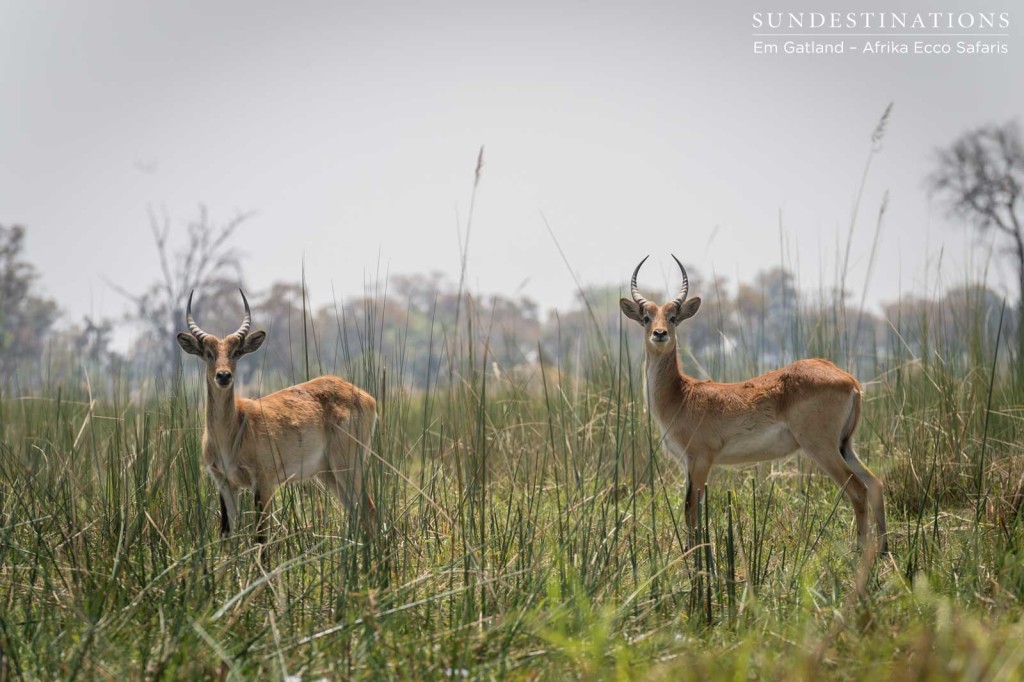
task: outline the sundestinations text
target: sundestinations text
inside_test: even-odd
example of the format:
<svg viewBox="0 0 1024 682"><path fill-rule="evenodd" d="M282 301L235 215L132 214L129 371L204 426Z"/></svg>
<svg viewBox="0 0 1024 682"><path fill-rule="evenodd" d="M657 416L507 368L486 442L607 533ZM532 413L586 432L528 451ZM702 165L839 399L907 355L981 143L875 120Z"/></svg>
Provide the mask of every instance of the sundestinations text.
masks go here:
<svg viewBox="0 0 1024 682"><path fill-rule="evenodd" d="M1010 27L1010 12L753 12L752 17L752 29L880 29L920 29L925 30L950 29L1006 29Z"/></svg>

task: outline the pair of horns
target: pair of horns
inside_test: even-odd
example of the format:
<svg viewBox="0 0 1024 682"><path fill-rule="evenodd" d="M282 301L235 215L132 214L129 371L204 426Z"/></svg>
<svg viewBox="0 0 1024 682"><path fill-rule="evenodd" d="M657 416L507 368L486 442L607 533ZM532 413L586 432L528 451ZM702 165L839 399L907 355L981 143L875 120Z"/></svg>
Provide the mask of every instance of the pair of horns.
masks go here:
<svg viewBox="0 0 1024 682"><path fill-rule="evenodd" d="M686 299L688 292L688 277L685 269L681 262L673 254L672 257L677 264L680 270L682 278L682 283L679 293L672 302L677 308L682 306ZM648 302L640 294L637 284L637 277L641 267L649 257L649 254L638 264L633 273L631 280L631 292L633 299L639 306L643 307Z"/></svg>
<svg viewBox="0 0 1024 682"><path fill-rule="evenodd" d="M191 309L192 301L194 290L192 290L189 297L186 314L186 319L189 331L200 343L205 337L210 335L202 330L196 323L193 317ZM242 324L233 335L237 337L241 340L247 335L251 327L251 311L247 300L243 291L239 289L244 305L244 316Z"/></svg>

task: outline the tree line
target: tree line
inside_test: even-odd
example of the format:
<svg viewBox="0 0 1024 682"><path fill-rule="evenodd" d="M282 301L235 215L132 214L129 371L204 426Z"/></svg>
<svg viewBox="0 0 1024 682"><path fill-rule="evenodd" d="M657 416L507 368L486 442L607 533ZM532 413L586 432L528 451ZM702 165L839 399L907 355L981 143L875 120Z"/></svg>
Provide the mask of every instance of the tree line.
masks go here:
<svg viewBox="0 0 1024 682"><path fill-rule="evenodd" d="M640 340L622 321L617 299L627 290L625 284L580 289L569 307L544 311L531 297L460 292L455 282L439 272L395 276L374 291L366 291L326 305L313 306L301 281L279 281L262 290L247 290L256 326L266 329L270 338L259 361L240 365L240 382L258 381L266 390L332 372L341 372L369 359L400 374L402 384L421 388L451 375L449 367L471 357L475 366L498 378L531 372L541 365L580 373L589 362L614 361L622 352L639 358ZM996 292L980 284L958 285L937 298L910 297L884 304L880 313L842 306L843 293L814 297L796 288L794 274L783 268L771 268L732 288L723 277L705 277L697 266L687 266L692 290L706 300L701 313L680 328L684 359L698 376L720 379L773 368L807 355L825 355L867 376L894 354L917 356L936 350L955 357L993 346L997 334L1011 339L1019 319ZM230 332L241 318L242 266L236 253L215 277L191 283L172 274L169 282L158 282L133 299L132 309L123 320L85 318L58 328L58 305L37 292L38 272L21 255L26 229L0 227L0 289L4 385L30 391L44 383L90 380L93 389L105 382L155 388L171 387L182 370L174 335L184 327L184 303L193 284L199 290L192 311L203 326L214 333ZM113 330L120 324L131 324L136 338L130 353L120 353L112 347ZM644 291L652 300L663 300L670 292Z"/></svg>
<svg viewBox="0 0 1024 682"><path fill-rule="evenodd" d="M867 377L894 356L913 357L939 352L951 360L993 352L996 337L1016 340L1009 352L1024 353L1024 336L1019 327L1024 309L1024 146L1017 123L988 125L966 132L937 154L928 186L950 214L982 233L995 232L1016 270L1020 287L1015 305L980 283L964 283L935 298L909 297L884 303L878 312L858 308L840 281L833 291L811 293L797 289L794 273L782 267L765 269L749 281L733 283L688 264L692 291L704 297L702 312L682 327L683 360L695 363L695 375L727 380L729 372L760 372L812 354L828 357ZM626 283L581 289L565 310L544 310L530 297L468 292L439 272L395 276L375 288L314 308L302 280L281 280L261 291L248 291L256 323L269 331L269 341L260 363L248 363L241 381L257 379L269 389L328 372L343 371L370 359L399 373L402 384L425 387L469 357L475 366L500 378L544 366L577 373L584 366L640 347L625 334L617 303ZM108 382L112 386L172 388L182 375L181 358L173 337L183 326L183 307L191 289L199 291L193 310L204 326L234 325L240 317L239 287L244 287L243 258L231 241L246 214L218 224L202 206L195 217L182 225L155 211L149 214L159 276L139 294L110 282L130 303L130 312L120 320L85 317L58 325L61 315L58 303L40 293L40 274L24 255L26 227L0 225L0 383L8 395L58 381ZM135 339L131 352L117 353L111 340L118 325L131 325ZM660 300L665 292L651 292L650 298Z"/></svg>

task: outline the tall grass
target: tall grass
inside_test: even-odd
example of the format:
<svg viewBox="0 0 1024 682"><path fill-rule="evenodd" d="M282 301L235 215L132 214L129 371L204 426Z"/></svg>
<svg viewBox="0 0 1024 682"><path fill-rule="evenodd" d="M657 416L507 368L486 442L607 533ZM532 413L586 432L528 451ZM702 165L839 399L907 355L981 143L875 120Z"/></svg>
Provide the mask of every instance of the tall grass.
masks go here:
<svg viewBox="0 0 1024 682"><path fill-rule="evenodd" d="M253 539L251 495L241 502L251 522L226 540L217 536L217 495L200 466L202 376L187 370L178 393L141 401L116 383L109 398L97 399L79 385L52 385L38 395L5 395L0 402L0 679L195 678L599 679L898 678L1012 678L1021 676L1024 579L1021 468L1022 360L975 334L967 353L945 354L946 340L925 328L924 354L897 343L888 352L857 360L867 391L857 449L888 486L892 555L864 565L855 546L850 509L840 491L801 457L741 470L716 470L700 513L701 541L688 550L682 518L683 475L660 447L642 400L639 338L627 327L614 339L580 338L581 358L570 374L545 362L497 376L478 349L492 332L486 311L467 304L455 329L436 323L429 338L446 356L422 390L408 388L404 343L386 356L378 289L363 310L339 310L335 323L344 331L356 327L360 348L322 349L309 329L301 372L335 371L377 395L381 418L368 465L383 530L368 538L315 483L286 486L276 495L269 563L261 562ZM808 320L798 312L789 322L794 355L822 354L848 365L846 312L837 302L832 321ZM716 376L744 375L751 358L739 353L714 358ZM293 377L262 377L266 389Z"/></svg>
<svg viewBox="0 0 1024 682"><path fill-rule="evenodd" d="M701 513L702 543L688 551L681 522L683 475L661 452L642 402L637 348L627 328L609 345L584 339L583 354L592 357L571 377L546 364L498 378L459 336L486 335L486 317L477 310L463 316L462 329L436 329L433 338L453 355L421 391L405 387L403 358L381 356L375 307L369 304L358 321L363 347L342 352L338 371L378 395L382 416L369 469L386 530L366 538L317 485L286 486L277 495L269 566L259 562L250 527L224 541L217 537L217 498L198 461L203 389L198 373L186 374L180 394L140 404L123 396L97 401L75 387L54 386L39 396L4 396L0 466L0 638L5 675L38 678L266 676L358 677L646 676L676 678L834 674L851 679L908 670L954 673L968 665L989 673L1015 655L1024 573L1019 513L1022 395L1010 375L1021 370L1019 358L999 359L995 349L976 348L964 358L888 356L868 384L859 450L887 483L893 553L873 566L862 594L851 602L858 566L849 507L831 482L800 458L744 470L717 470ZM346 311L337 324L354 324L359 311Z"/></svg>

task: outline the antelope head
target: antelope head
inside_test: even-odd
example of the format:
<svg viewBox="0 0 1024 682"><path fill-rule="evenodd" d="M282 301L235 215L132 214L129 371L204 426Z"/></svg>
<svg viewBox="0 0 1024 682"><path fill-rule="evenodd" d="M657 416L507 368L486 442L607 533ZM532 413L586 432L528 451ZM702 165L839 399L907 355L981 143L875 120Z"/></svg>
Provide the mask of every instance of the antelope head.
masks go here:
<svg viewBox="0 0 1024 682"><path fill-rule="evenodd" d="M237 362L243 355L254 352L259 349L265 340L267 334L261 330L250 333L251 323L251 315L249 305L244 294L240 289L244 306L244 316L241 326L232 334L219 338L203 331L193 319L191 308L193 291L189 297L186 314L186 319L189 332L177 334L178 345L186 352L199 357L206 363L207 382L210 386L225 390L232 386Z"/></svg>
<svg viewBox="0 0 1024 682"><path fill-rule="evenodd" d="M625 316L641 324L647 333L645 340L645 347L647 352L654 355L660 355L675 352L676 342L675 328L680 322L695 315L702 301L698 296L687 301L688 287L688 277L682 263L673 255L682 275L681 289L676 297L662 306L642 298L637 285L637 277L641 267L649 256L644 258L636 267L631 278L631 290L632 300L624 298L620 299L620 307Z"/></svg>

